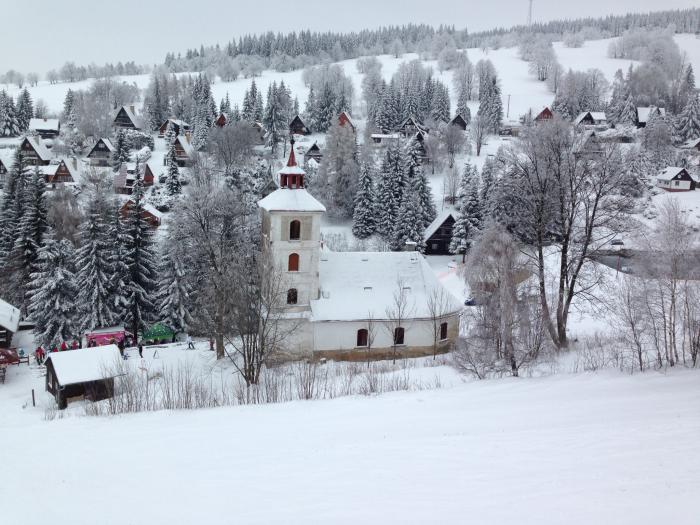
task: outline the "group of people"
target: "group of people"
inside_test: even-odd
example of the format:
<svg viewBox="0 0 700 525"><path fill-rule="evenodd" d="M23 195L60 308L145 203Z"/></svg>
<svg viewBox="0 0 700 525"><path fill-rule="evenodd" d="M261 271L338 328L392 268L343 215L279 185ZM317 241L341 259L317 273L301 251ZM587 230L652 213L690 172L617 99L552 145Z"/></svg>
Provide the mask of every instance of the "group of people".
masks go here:
<svg viewBox="0 0 700 525"><path fill-rule="evenodd" d="M65 340L59 345L53 345L46 351L41 345L36 348L35 353L35 358L38 364L43 364L48 354L61 351L75 350L82 347L82 341L73 340L69 345Z"/></svg>

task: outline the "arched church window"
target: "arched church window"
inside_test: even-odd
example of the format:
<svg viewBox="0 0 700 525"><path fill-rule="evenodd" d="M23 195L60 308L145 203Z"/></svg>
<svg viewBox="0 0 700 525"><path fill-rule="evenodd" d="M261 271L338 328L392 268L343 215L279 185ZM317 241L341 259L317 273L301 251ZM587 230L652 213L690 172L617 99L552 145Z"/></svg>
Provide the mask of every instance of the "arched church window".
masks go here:
<svg viewBox="0 0 700 525"><path fill-rule="evenodd" d="M288 271L291 272L298 272L299 270L299 256L297 253L293 253L289 255L288 262Z"/></svg>
<svg viewBox="0 0 700 525"><path fill-rule="evenodd" d="M290 240L299 240L301 236L301 224L299 220L292 220L290 223L289 236Z"/></svg>

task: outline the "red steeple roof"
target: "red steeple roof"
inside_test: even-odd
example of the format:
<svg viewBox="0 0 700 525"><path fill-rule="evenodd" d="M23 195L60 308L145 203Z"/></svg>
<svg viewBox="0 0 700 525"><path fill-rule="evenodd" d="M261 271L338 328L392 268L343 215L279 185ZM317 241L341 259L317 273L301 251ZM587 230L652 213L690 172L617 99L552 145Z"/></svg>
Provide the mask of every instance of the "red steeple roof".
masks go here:
<svg viewBox="0 0 700 525"><path fill-rule="evenodd" d="M297 166L297 163L295 158L294 147L294 142L292 139L291 144L290 153L287 164L287 167L293 167Z"/></svg>
<svg viewBox="0 0 700 525"><path fill-rule="evenodd" d="M294 151L294 139L291 140L290 154L286 166L279 172L280 178L280 188L296 189L304 188L304 170L297 164Z"/></svg>

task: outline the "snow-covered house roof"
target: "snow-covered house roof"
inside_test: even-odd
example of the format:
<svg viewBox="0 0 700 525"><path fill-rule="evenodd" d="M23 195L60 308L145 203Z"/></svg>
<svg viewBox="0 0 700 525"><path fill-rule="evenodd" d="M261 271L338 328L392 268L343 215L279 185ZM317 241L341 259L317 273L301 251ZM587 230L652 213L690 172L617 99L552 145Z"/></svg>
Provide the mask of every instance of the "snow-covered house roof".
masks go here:
<svg viewBox="0 0 700 525"><path fill-rule="evenodd" d="M266 211L321 212L325 212L326 208L305 189L301 188L296 189L280 188L258 202L258 206Z"/></svg>
<svg viewBox="0 0 700 525"><path fill-rule="evenodd" d="M338 252L322 251L320 258L320 279L321 295L318 300L311 301L312 317L313 322L365 320L369 318L380 321L388 319L387 310L392 308L400 281L407 299L406 320L431 318L427 300L433 293L444 289L421 253L415 252ZM449 306L446 310L451 314L459 311L463 308L457 299L446 293Z"/></svg>
<svg viewBox="0 0 700 525"><path fill-rule="evenodd" d="M596 123L603 123L607 122L607 118L605 112L595 112L587 111L579 114L574 121L574 125L580 125L583 120L590 114L591 119Z"/></svg>
<svg viewBox="0 0 700 525"><path fill-rule="evenodd" d="M649 107L637 107L637 117L639 123L647 123L650 117L651 112L657 109L661 116L665 116L666 113L665 108L658 108L654 106Z"/></svg>
<svg viewBox="0 0 700 525"><path fill-rule="evenodd" d="M88 155L88 157L89 157L100 143L104 144L107 150L111 153L113 153L116 149L109 138L102 138L98 139Z"/></svg>
<svg viewBox="0 0 700 525"><path fill-rule="evenodd" d="M181 146L187 156L190 157L194 154L194 149L190 142L188 141L186 137L182 135L177 135L176 140Z"/></svg>
<svg viewBox="0 0 700 525"><path fill-rule="evenodd" d="M149 213L160 220L163 216L163 214L153 206L150 204L146 203L142 203L142 206L143 210Z"/></svg>
<svg viewBox="0 0 700 525"><path fill-rule="evenodd" d="M122 108L125 112L128 117L134 125L138 125L136 117L134 112L130 106L122 106Z"/></svg>
<svg viewBox="0 0 700 525"><path fill-rule="evenodd" d="M116 377L120 374L118 367L121 357L118 347L115 344L97 347L50 353L46 360L51 362L59 382L62 386L101 380Z"/></svg>
<svg viewBox="0 0 700 525"><path fill-rule="evenodd" d="M667 167L657 176L657 180L667 181L671 181L679 175L684 172L688 173L686 169L681 167Z"/></svg>
<svg viewBox="0 0 700 525"><path fill-rule="evenodd" d="M50 131L59 132L60 128L60 123L58 119L54 119L32 118L29 123L29 131Z"/></svg>
<svg viewBox="0 0 700 525"><path fill-rule="evenodd" d="M8 303L0 299L0 326L13 333L17 331L20 319L20 310Z"/></svg>
<svg viewBox="0 0 700 525"><path fill-rule="evenodd" d="M435 233L451 215L456 220L456 212L450 209L446 209L441 212L429 226L425 229L424 236L424 240L427 240L435 234Z"/></svg>
<svg viewBox="0 0 700 525"><path fill-rule="evenodd" d="M36 137L31 136L27 136L26 139L30 144L37 155L42 161L49 161L52 157L52 155L48 148Z"/></svg>
<svg viewBox="0 0 700 525"><path fill-rule="evenodd" d="M695 149L700 147L700 138L695 138L697 139L691 139L684 143L681 147L684 149Z"/></svg>

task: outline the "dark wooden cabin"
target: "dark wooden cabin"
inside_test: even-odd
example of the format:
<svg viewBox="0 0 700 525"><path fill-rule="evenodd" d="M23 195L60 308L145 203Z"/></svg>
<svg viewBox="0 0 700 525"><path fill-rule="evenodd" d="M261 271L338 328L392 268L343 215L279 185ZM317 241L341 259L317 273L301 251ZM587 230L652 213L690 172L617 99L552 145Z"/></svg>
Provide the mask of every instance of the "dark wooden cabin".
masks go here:
<svg viewBox="0 0 700 525"><path fill-rule="evenodd" d="M175 158L177 163L179 167L184 167L189 165L191 161L194 150L189 141L188 137L182 135L178 135L176 139L174 144L175 148Z"/></svg>
<svg viewBox="0 0 700 525"><path fill-rule="evenodd" d="M106 167L110 165L112 156L115 150L115 149L111 142L108 138L100 138L95 144L87 156L93 166Z"/></svg>
<svg viewBox="0 0 700 525"><path fill-rule="evenodd" d="M467 128L467 124L464 118L459 114L458 114L450 121L450 125L456 126L463 131L466 131Z"/></svg>
<svg viewBox="0 0 700 525"><path fill-rule="evenodd" d="M303 135L307 135L311 134L311 130L306 126L298 114L289 124L289 130L291 134Z"/></svg>
<svg viewBox="0 0 700 525"><path fill-rule="evenodd" d="M132 129L139 130L140 126L136 118L133 106L128 107L123 105L117 112L113 122L113 127L117 128L128 129Z"/></svg>
<svg viewBox="0 0 700 525"><path fill-rule="evenodd" d="M323 155L317 143L315 141L314 144L308 149L304 155L304 164L307 165L308 161L312 159L319 163L322 161Z"/></svg>
<svg viewBox="0 0 700 525"><path fill-rule="evenodd" d="M58 183L71 183L75 182L77 175L76 171L77 167L72 163L76 161L62 159L58 165L51 165L46 168L52 168L45 172L46 182L54 187Z"/></svg>
<svg viewBox="0 0 700 525"><path fill-rule="evenodd" d="M453 228L456 220L452 211L446 211L441 214L426 228L424 236L426 246L425 255L450 255L449 247L452 237Z"/></svg>
<svg viewBox="0 0 700 525"><path fill-rule="evenodd" d="M544 107L536 116L535 115L534 122L538 123L548 121L553 119L554 115L552 111L549 107Z"/></svg>
<svg viewBox="0 0 700 525"><path fill-rule="evenodd" d="M220 113L214 121L214 126L221 128L227 125L229 120L229 116L224 113Z"/></svg>
<svg viewBox="0 0 700 525"><path fill-rule="evenodd" d="M109 398L114 395L114 378L120 375L119 366L121 355L116 345L105 346L50 353L45 361L46 371L46 378L45 382L46 390L54 396L59 409L65 409L70 401L76 399L85 399L96 401Z"/></svg>
<svg viewBox="0 0 700 525"><path fill-rule="evenodd" d="M155 229L159 227L161 223L162 214L154 207L146 203L142 203L141 216L143 220L147 222L151 228ZM134 205L134 201L128 199L120 209L120 213L123 218L126 218Z"/></svg>
<svg viewBox="0 0 700 525"><path fill-rule="evenodd" d="M38 138L32 137L25 137L20 146L23 159L26 165L43 166L49 165L52 157L51 153L41 142Z"/></svg>
<svg viewBox="0 0 700 525"><path fill-rule="evenodd" d="M429 129L416 119L413 117L407 117L396 130L405 137L416 135L417 133L426 134L429 132Z"/></svg>

